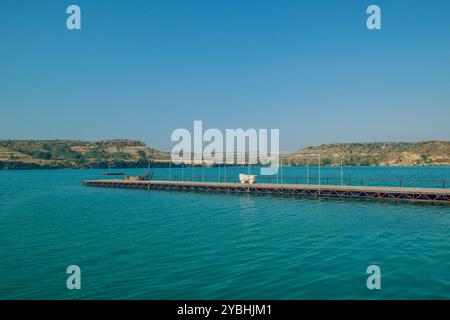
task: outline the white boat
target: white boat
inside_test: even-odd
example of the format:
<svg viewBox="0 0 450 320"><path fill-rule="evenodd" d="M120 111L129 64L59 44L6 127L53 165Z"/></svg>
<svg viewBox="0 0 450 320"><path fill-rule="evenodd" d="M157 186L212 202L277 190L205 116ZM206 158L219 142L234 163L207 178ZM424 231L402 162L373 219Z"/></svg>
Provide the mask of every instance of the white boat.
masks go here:
<svg viewBox="0 0 450 320"><path fill-rule="evenodd" d="M243 184L247 183L252 184L256 183L257 179L257 176L255 175L239 174L239 179L242 184Z"/></svg>

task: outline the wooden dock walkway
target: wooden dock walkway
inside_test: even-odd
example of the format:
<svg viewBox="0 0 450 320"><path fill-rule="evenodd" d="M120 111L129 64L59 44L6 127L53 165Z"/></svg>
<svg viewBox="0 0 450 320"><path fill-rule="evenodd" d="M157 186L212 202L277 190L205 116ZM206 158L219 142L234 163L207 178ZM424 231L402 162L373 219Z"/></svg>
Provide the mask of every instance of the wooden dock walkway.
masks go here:
<svg viewBox="0 0 450 320"><path fill-rule="evenodd" d="M305 196L335 197L342 198L356 198L375 199L398 200L417 202L425 202L450 204L450 189L440 188L416 188L394 187L362 186L322 185L290 184L275 184L257 183L252 185L237 183L232 183L177 181L131 181L116 179L109 180L87 180L83 182L84 186L118 188L125 188L151 190L168 190L207 192L236 193L273 194Z"/></svg>

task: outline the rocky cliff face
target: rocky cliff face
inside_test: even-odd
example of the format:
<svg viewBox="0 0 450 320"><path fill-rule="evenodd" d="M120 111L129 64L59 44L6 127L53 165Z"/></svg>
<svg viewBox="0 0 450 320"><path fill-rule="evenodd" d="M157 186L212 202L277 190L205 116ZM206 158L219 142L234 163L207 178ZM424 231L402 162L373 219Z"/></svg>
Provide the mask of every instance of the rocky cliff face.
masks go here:
<svg viewBox="0 0 450 320"><path fill-rule="evenodd" d="M124 140L110 140L90 142L86 141L62 140L4 140L0 141L0 169L41 168L58 168L127 167L144 166L149 160L156 159L163 159L168 158L168 154L156 150L148 147L142 142L133 140Z"/></svg>
<svg viewBox="0 0 450 320"><path fill-rule="evenodd" d="M287 156L288 163L295 164L301 164L305 162L305 158L309 155L320 154L323 164L328 165L340 165L341 159L344 165L361 165L384 166L427 166L432 165L437 166L450 165L450 142L446 141L429 141L425 142L418 142L408 143L404 142L370 143L352 143L326 144L315 147L308 147ZM312 162L316 161L317 157L310 156Z"/></svg>

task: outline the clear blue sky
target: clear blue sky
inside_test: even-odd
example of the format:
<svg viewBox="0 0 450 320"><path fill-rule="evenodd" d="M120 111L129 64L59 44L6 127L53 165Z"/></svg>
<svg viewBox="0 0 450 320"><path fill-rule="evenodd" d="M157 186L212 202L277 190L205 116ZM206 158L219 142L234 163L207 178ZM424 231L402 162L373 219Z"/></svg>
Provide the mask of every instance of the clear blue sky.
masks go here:
<svg viewBox="0 0 450 320"><path fill-rule="evenodd" d="M203 120L206 128L280 128L281 150L291 151L307 145L336 142L441 140L450 138L450 1L400 0L392 1L324 0L304 1L223 0L145 1L43 1L1 0L0 8L0 138L32 139L78 139L137 138L156 148L167 150L171 149L170 133L180 127L192 128L193 120ZM382 10L382 31L369 31L366 27L366 9L369 4L378 4ZM66 30L66 6L78 4L82 11L82 31Z"/></svg>

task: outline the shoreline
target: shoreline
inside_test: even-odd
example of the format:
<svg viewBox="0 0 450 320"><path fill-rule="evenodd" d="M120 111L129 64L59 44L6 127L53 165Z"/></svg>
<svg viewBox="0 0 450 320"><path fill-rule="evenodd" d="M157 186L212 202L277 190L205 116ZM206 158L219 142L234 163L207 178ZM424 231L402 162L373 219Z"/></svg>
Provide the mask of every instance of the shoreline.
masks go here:
<svg viewBox="0 0 450 320"><path fill-rule="evenodd" d="M0 162L0 171L21 171L44 170L54 171L57 170L118 170L137 169L150 170L155 168L160 169L170 168L166 165L137 166L123 166L105 167L101 166L85 167L58 166L52 167L47 167L43 166L39 167L31 167L17 167L5 168L1 166L3 162ZM445 168L450 167L450 164L445 164L441 165L343 165L344 168ZM307 165L283 165L282 168L303 168ZM240 167L247 168L247 165L227 165L227 168L238 168ZM194 168L217 168L220 166L207 166L195 165ZM335 165L321 165L321 168L338 168L341 166ZM181 169L182 165L173 165L171 169ZM187 165L183 167L186 169L192 168L192 165ZM316 165L309 165L310 168L319 167ZM258 168L263 166L252 166L252 168ZM223 164L219 167L223 168Z"/></svg>

